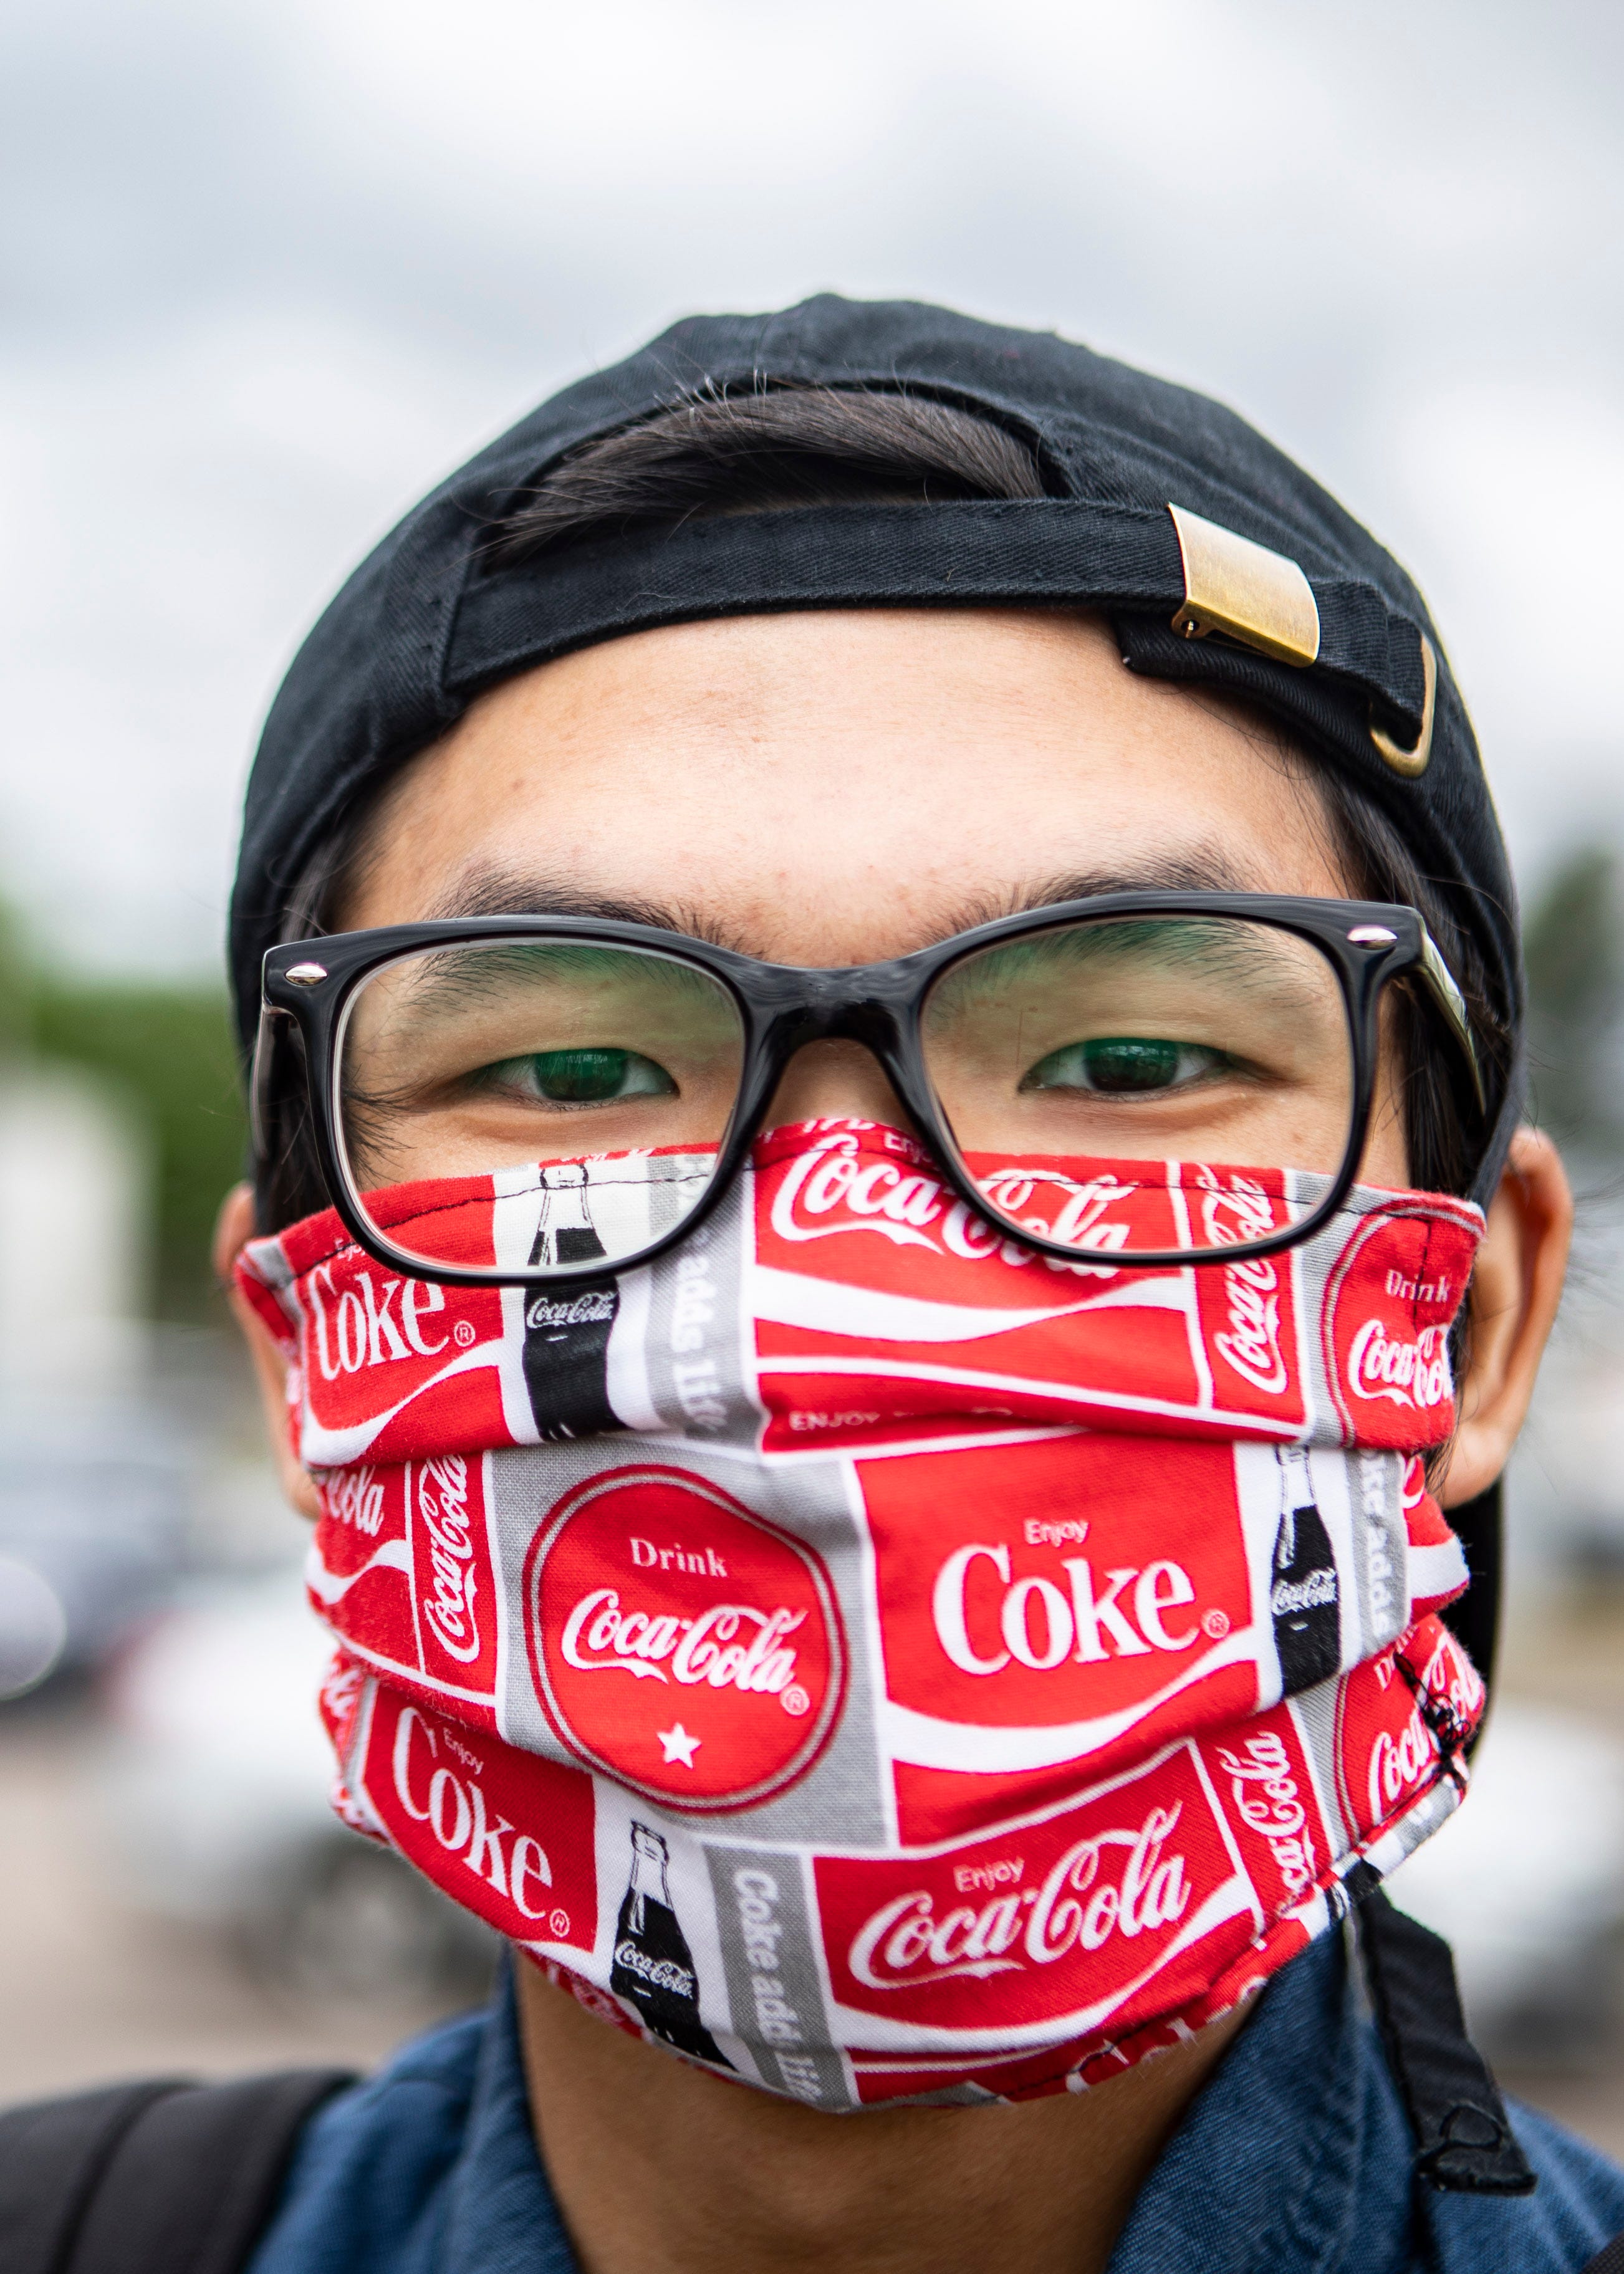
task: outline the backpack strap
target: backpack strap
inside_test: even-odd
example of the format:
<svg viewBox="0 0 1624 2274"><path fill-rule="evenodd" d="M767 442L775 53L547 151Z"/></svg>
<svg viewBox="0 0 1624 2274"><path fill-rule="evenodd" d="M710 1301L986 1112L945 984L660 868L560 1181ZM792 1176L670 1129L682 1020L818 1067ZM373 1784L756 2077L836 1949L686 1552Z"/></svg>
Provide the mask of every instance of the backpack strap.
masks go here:
<svg viewBox="0 0 1624 2274"><path fill-rule="evenodd" d="M1492 1693L1498 1649L1503 1554L1503 1483L1498 1479L1474 1499L1449 1511L1448 1521L1461 1546L1469 1572L1467 1591L1443 1608L1440 1616L1467 1653L1489 1692ZM1486 1712L1465 1748L1469 1759L1488 1721Z"/></svg>
<svg viewBox="0 0 1624 2274"><path fill-rule="evenodd" d="M1379 1887L1366 1894L1356 1913L1367 1980L1388 2063L1405 2104L1416 2144L1415 2174L1435 2189L1477 2194L1523 2195L1533 2192L1537 2180L1515 2138L1499 2088L1466 2033L1449 1946L1443 1939L1393 1906Z"/></svg>
<svg viewBox="0 0 1624 2274"><path fill-rule="evenodd" d="M282 2073L209 2086L163 2079L108 2088L10 2110L0 2115L0 2265L6 2274L239 2274L273 2210L301 2129L321 2103L354 2080L348 2071L313 2070Z"/></svg>
<svg viewBox="0 0 1624 2274"><path fill-rule="evenodd" d="M1624 2274L1624 2234L1611 2240L1582 2270L1582 2274Z"/></svg>

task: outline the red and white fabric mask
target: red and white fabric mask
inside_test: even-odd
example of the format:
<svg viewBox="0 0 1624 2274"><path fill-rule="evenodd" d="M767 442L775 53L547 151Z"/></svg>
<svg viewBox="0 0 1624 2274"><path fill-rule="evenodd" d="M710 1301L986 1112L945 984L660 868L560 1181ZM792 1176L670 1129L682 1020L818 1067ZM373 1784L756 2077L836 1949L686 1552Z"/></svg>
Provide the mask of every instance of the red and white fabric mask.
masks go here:
<svg viewBox="0 0 1624 2274"><path fill-rule="evenodd" d="M1459 1747L1483 1709L1482 1683L1436 1615L1468 1575L1422 1471L1454 1422L1447 1344L1484 1221L1456 1198L1360 1189L1314 1240L1269 1259L1155 1270L1046 1262L997 1234L943 1188L913 1141L888 1126L843 1120L774 1131L714 1216L672 1253L588 1289L454 1289L390 1276L324 1213L247 1248L238 1278L288 1352L294 1442L321 1488L309 1590L339 1647L322 1700L342 1767L336 1803L608 2019L742 2080L826 2109L1023 2097L1087 2085L1185 2037L1273 1974L1446 1818L1464 1785ZM548 1198L536 1170L398 1190L369 1203L399 1238L417 1211L460 1206L473 1261L528 1258ZM1320 1185L1291 1172L1163 1163L1115 1205L1165 1208L1169 1186L1239 1209L1251 1234ZM625 1156L585 1161L575 1206L642 1171Z"/></svg>

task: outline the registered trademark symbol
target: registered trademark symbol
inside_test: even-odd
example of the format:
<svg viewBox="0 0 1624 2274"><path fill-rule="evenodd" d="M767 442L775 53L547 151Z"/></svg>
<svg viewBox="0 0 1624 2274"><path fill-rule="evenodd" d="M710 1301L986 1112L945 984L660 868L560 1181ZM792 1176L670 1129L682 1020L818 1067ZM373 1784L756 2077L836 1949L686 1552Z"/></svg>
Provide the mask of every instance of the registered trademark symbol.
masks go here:
<svg viewBox="0 0 1624 2274"><path fill-rule="evenodd" d="M554 1909L551 1914L548 1923L555 1939L563 1939L568 1938L570 1924L569 1915L562 1909Z"/></svg>
<svg viewBox="0 0 1624 2274"><path fill-rule="evenodd" d="M797 1718L805 1714L811 1706L811 1698L806 1690L799 1683L790 1683L780 1694L780 1705L786 1713Z"/></svg>
<svg viewBox="0 0 1624 2274"><path fill-rule="evenodd" d="M465 1349L472 1345L476 1338L475 1329L471 1322L465 1320L459 1320L455 1324L453 1329L454 1339L459 1348Z"/></svg>
<svg viewBox="0 0 1624 2274"><path fill-rule="evenodd" d="M1202 1623L1205 1631L1211 1638L1220 1639L1227 1635L1230 1630L1231 1622L1227 1615L1220 1609L1214 1608L1205 1615Z"/></svg>

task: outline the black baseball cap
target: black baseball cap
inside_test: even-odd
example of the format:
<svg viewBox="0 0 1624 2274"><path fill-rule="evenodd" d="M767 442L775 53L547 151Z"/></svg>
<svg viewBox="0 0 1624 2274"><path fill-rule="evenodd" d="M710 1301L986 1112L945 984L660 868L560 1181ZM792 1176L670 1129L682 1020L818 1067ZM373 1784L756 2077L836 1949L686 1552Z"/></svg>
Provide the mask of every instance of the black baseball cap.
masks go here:
<svg viewBox="0 0 1624 2274"><path fill-rule="evenodd" d="M250 780L231 924L231 970L245 1044L255 1030L261 957L276 938L288 892L313 851L359 797L451 727L480 691L554 657L637 629L709 617L832 606L1010 604L1085 606L1111 620L1128 666L1153 678L1211 685L1258 703L1383 809L1480 953L1508 1029L1520 1023L1522 985L1514 886L1472 729L1420 593L1401 567L1326 492L1227 408L1054 335L998 327L925 304L853 302L826 294L781 312L686 319L625 361L563 389L488 446L409 513L340 590L299 651L271 708ZM987 418L1026 441L1050 493L1039 499L827 505L691 519L673 531L640 529L505 563L489 542L493 522L520 506L562 457L589 441L643 421L699 393L813 384L931 396ZM1475 1196L1492 1193L1522 1104L1515 1079L1503 1084Z"/></svg>

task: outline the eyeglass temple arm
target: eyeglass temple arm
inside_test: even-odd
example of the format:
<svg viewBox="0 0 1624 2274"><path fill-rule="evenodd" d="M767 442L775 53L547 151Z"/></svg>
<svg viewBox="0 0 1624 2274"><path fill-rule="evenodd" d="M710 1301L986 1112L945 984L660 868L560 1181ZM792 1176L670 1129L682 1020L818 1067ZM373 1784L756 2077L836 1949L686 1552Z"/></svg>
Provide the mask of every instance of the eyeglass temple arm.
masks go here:
<svg viewBox="0 0 1624 2274"><path fill-rule="evenodd" d="M268 1151L268 1135L266 1109L271 1058L274 1047L274 1022L276 1013L273 1006L262 999L250 1063L246 1088L250 1143L256 1166L263 1163Z"/></svg>
<svg viewBox="0 0 1624 2274"><path fill-rule="evenodd" d="M1463 1050L1470 1073L1479 1110L1486 1114L1488 1103L1482 1067L1463 994L1438 949L1425 924L1422 924L1420 975L1434 1002L1446 1019Z"/></svg>

